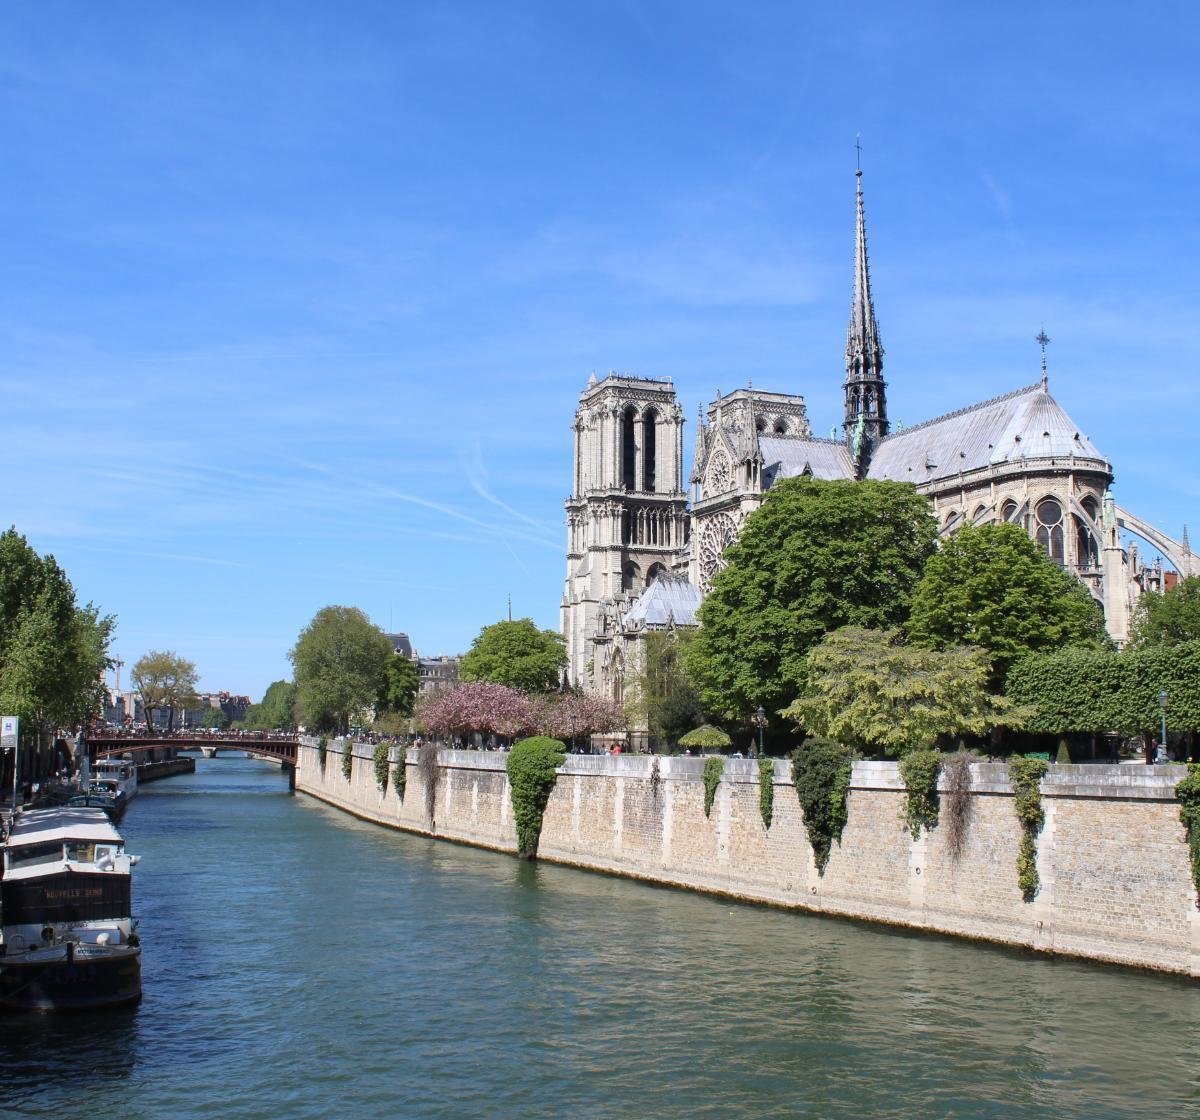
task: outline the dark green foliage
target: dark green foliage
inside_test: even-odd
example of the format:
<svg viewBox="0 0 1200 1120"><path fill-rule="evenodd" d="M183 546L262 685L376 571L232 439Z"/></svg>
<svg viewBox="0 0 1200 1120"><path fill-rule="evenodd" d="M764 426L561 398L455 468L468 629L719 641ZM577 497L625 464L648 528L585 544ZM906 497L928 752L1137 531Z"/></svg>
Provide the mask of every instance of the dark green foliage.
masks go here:
<svg viewBox="0 0 1200 1120"><path fill-rule="evenodd" d="M818 872L823 875L834 840L839 841L848 817L847 805L854 756L849 747L832 740L810 737L793 753L793 780L799 800Z"/></svg>
<svg viewBox="0 0 1200 1120"><path fill-rule="evenodd" d="M555 631L539 630L530 618L500 622L483 628L460 664L460 678L465 681L487 681L534 693L556 689L560 684L562 671L567 663L563 637Z"/></svg>
<svg viewBox="0 0 1200 1120"><path fill-rule="evenodd" d="M1119 652L1078 648L1034 654L1018 660L1008 675L1007 690L1011 700L1037 709L1027 724L1028 731L1055 735L1112 731L1133 734L1159 729L1161 714L1158 697L1161 690L1168 691L1168 729L1174 731L1200 731L1200 640L1172 646L1161 645Z"/></svg>
<svg viewBox="0 0 1200 1120"><path fill-rule="evenodd" d="M373 754L374 771L377 785L382 793L386 791L388 780L390 746L386 743L380 743L375 746Z"/></svg>
<svg viewBox="0 0 1200 1120"><path fill-rule="evenodd" d="M1133 618L1129 645L1134 648L1178 645L1183 643L1200 641L1200 577L1190 575L1164 594L1149 592L1140 597Z"/></svg>
<svg viewBox="0 0 1200 1120"><path fill-rule="evenodd" d="M1059 764L1071 764L1071 758L1069 746L1065 738L1060 738L1055 761Z"/></svg>
<svg viewBox="0 0 1200 1120"><path fill-rule="evenodd" d="M907 790L904 818L914 840L918 839L922 828L929 830L937 826L939 813L938 778L943 755L935 750L916 750L904 756L900 761L899 770Z"/></svg>
<svg viewBox="0 0 1200 1120"><path fill-rule="evenodd" d="M761 758L758 763L759 771L760 795L759 800L760 812L766 829L770 829L773 817L774 783L774 760L765 758Z"/></svg>
<svg viewBox="0 0 1200 1120"><path fill-rule="evenodd" d="M694 635L684 630L647 631L643 639L642 671L634 681L635 704L644 716L649 734L656 740L674 741L702 722L703 716L698 694L685 668L685 652Z"/></svg>
<svg viewBox="0 0 1200 1120"><path fill-rule="evenodd" d="M248 708L241 724L246 728L252 730L294 730L296 726L295 714L296 686L292 682L281 680L272 683L267 689L262 701Z"/></svg>
<svg viewBox="0 0 1200 1120"><path fill-rule="evenodd" d="M436 826L435 816L437 791L440 780L439 749L436 743L425 742L420 745L418 752L418 770L423 784L426 815L431 832Z"/></svg>
<svg viewBox="0 0 1200 1120"><path fill-rule="evenodd" d="M826 633L846 625L880 628L901 625L908 615L912 591L934 547L936 528L927 502L911 485L887 482L822 481L805 477L782 480L770 488L761 507L749 516L738 541L725 552L727 567L719 573L699 612L702 625L685 656L706 711L732 721L760 706L775 712L799 696L807 680L807 652Z"/></svg>
<svg viewBox="0 0 1200 1120"><path fill-rule="evenodd" d="M353 763L353 741L350 737L346 737L343 744L342 753L342 772L345 779L349 781L352 775Z"/></svg>
<svg viewBox="0 0 1200 1120"><path fill-rule="evenodd" d="M1049 766L1043 759L1018 756L1011 757L1008 764L1009 777L1014 790L1014 809L1023 830L1017 860L1018 883L1025 901L1030 903L1038 892L1040 881L1036 864L1036 839L1044 823L1040 784Z"/></svg>
<svg viewBox="0 0 1200 1120"><path fill-rule="evenodd" d="M319 765L323 774L326 765L328 742L327 736L322 735L318 738L317 747Z"/></svg>
<svg viewBox="0 0 1200 1120"><path fill-rule="evenodd" d="M544 813L555 784L558 768L565 760L565 744L558 740L538 735L518 741L508 754L507 765L517 836L518 856L531 860L536 857Z"/></svg>
<svg viewBox="0 0 1200 1120"><path fill-rule="evenodd" d="M914 644L940 649L969 643L987 650L993 663L993 687L998 692L1012 663L1030 651L1079 644L1105 645L1102 611L1080 582L1052 562L1018 525L1006 523L964 527L953 535L930 561L913 595L907 634Z"/></svg>
<svg viewBox="0 0 1200 1120"><path fill-rule="evenodd" d="M397 748L397 758L393 771L392 784L398 799L403 801L405 796L407 767L406 768L407 746L402 742Z"/></svg>
<svg viewBox="0 0 1200 1120"><path fill-rule="evenodd" d="M724 759L720 757L711 757L706 759L703 774L703 780L705 793L704 800L704 808L706 816L710 816L716 793L721 780L724 768Z"/></svg>
<svg viewBox="0 0 1200 1120"><path fill-rule="evenodd" d="M419 675L416 663L405 656L394 654L384 665L384 681L377 698L376 709L377 716L383 713L390 713L400 716L410 716L413 712L419 685Z"/></svg>
<svg viewBox="0 0 1200 1120"><path fill-rule="evenodd" d="M1189 847L1190 861L1193 880L1197 893L1197 906L1200 907L1200 765L1190 763L1187 775L1177 783L1175 791L1176 798L1181 802L1180 819L1186 829Z"/></svg>
<svg viewBox="0 0 1200 1120"><path fill-rule="evenodd" d="M227 713L218 707L206 706L202 712L198 724L201 728L220 730L225 730L229 728L231 721Z"/></svg>

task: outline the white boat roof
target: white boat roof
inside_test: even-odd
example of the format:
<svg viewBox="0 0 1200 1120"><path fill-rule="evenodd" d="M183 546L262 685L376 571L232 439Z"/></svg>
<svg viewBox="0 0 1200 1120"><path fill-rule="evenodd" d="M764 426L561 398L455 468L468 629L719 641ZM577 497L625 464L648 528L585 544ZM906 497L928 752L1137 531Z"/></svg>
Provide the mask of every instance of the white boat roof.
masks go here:
<svg viewBox="0 0 1200 1120"><path fill-rule="evenodd" d="M122 838L102 808L81 807L60 807L28 811L18 816L7 842L10 846L70 839L122 843Z"/></svg>

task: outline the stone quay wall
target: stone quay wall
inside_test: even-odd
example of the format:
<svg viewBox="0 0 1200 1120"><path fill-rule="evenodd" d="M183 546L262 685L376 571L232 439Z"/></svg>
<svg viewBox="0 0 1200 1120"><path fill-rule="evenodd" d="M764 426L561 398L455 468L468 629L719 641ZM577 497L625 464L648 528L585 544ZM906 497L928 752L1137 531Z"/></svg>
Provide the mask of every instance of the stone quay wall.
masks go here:
<svg viewBox="0 0 1200 1120"><path fill-rule="evenodd" d="M1005 764L973 764L968 825L959 854L950 852L944 828L936 827L914 841L902 820L906 792L894 762L855 762L845 829L823 875L818 874L786 759L774 763L774 813L769 830L762 821L757 761L728 759L710 816L704 814L703 758L567 755L545 813L538 859L777 906L888 924L1200 977L1200 918L1174 786L1186 771L1182 766L1052 765L1041 786L1046 821L1036 844L1041 890L1026 904L1017 883L1016 863L1020 832ZM343 777L341 741L330 741L322 768L316 739L301 740L295 789L364 819L397 829L515 853L516 837L504 753L441 750L432 795L432 817L416 749L408 750L404 799L393 790L391 764L385 792L376 784L372 745L354 743L351 778Z"/></svg>

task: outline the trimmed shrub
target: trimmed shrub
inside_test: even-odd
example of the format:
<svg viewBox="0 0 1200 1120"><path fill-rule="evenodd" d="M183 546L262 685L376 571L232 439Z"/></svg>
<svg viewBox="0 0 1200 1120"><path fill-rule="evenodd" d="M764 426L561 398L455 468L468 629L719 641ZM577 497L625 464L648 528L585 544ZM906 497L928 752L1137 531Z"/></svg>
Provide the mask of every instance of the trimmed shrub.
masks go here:
<svg viewBox="0 0 1200 1120"><path fill-rule="evenodd" d="M510 786L517 835L518 857L530 860L536 858L545 809L557 778L557 768L564 763L566 748L562 741L542 736L537 736L519 740L509 752L506 765Z"/></svg>
<svg viewBox="0 0 1200 1120"><path fill-rule="evenodd" d="M903 817L914 840L919 839L922 827L929 831L937 825L939 815L938 778L943 756L937 750L925 749L911 752L903 757L899 764L900 775L906 786L907 793Z"/></svg>
<svg viewBox="0 0 1200 1120"><path fill-rule="evenodd" d="M819 875L823 875L834 840L839 841L848 817L847 804L854 754L849 747L833 740L810 737L793 754L793 778Z"/></svg>
<svg viewBox="0 0 1200 1120"><path fill-rule="evenodd" d="M711 757L706 759L703 774L704 792L704 808L706 816L710 816L716 793L722 777L724 766L724 759L720 757Z"/></svg>
<svg viewBox="0 0 1200 1120"><path fill-rule="evenodd" d="M1014 809L1023 829L1017 859L1018 882L1025 902L1032 902L1041 884L1036 862L1036 839L1044 823L1044 813L1041 802L1040 781L1047 771L1048 763L1040 758L1013 756L1008 763L1009 776L1014 792Z"/></svg>

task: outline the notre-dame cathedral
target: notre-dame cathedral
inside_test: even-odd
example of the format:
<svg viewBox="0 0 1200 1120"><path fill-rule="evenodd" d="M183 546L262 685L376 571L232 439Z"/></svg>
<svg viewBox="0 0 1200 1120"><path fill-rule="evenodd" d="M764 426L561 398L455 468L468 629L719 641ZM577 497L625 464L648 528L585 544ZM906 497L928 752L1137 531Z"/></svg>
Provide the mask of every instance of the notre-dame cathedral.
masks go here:
<svg viewBox="0 0 1200 1120"><path fill-rule="evenodd" d="M566 503L568 533L567 570L561 615L570 683L623 700L626 676L634 671L647 630L696 626L696 611L723 563L724 552L777 478L807 475L822 479L882 479L911 482L929 499L943 536L967 524L1007 521L1020 524L1051 558L1081 579L1103 606L1109 634L1119 643L1127 637L1132 607L1139 594L1171 584L1161 560L1149 567L1140 562L1136 544L1122 544L1122 530L1152 545L1181 575L1200 574L1200 560L1190 553L1186 530L1178 543L1115 505L1109 490L1113 467L1048 391L1044 332L1041 381L910 427L892 429L888 417L883 348L872 300L860 169L857 176L853 293L845 354L844 409L841 438L814 437L802 395L743 389L717 398L698 416L692 470L684 488L683 415L671 381L612 374L588 380L575 416L573 491Z"/></svg>

